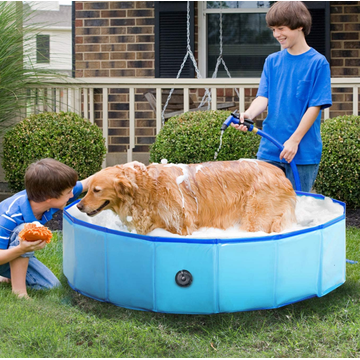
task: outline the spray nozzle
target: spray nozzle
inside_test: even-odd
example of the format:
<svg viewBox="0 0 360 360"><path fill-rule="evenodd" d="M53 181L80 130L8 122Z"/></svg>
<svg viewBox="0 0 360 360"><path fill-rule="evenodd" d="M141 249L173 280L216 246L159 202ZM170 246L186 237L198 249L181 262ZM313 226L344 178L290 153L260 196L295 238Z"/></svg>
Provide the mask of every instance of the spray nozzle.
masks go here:
<svg viewBox="0 0 360 360"><path fill-rule="evenodd" d="M239 117L240 119L240 115L236 109L227 119L226 119L221 128L222 131L226 130L227 127L232 123L239 124L240 122ZM242 124L245 126L251 131L253 127L254 122L250 119L244 119L244 121Z"/></svg>

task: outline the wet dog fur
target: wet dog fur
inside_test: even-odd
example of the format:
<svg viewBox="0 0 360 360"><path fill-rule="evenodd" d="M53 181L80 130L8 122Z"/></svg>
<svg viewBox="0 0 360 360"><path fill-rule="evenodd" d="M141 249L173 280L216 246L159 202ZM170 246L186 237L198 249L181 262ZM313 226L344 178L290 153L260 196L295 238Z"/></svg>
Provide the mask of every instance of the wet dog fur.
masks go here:
<svg viewBox="0 0 360 360"><path fill-rule="evenodd" d="M147 166L136 161L126 164L106 168L95 174L89 184L89 189L86 195L77 205L79 210L93 216L105 209L110 209L119 215L121 221L128 226L129 230L135 229L138 234L147 234L156 228L162 228L172 233L188 235L203 227L210 227L225 229L235 225L240 225L240 229L251 232L262 231L267 233L280 232L296 221L295 214L296 195L290 182L279 168L262 161L241 159L237 161L223 161L184 165L180 164L151 164Z"/></svg>

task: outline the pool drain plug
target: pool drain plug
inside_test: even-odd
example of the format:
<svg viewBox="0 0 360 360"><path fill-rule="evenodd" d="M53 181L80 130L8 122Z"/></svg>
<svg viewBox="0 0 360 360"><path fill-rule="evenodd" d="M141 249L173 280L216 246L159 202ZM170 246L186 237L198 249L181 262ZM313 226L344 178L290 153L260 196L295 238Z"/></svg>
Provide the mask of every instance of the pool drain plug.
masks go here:
<svg viewBox="0 0 360 360"><path fill-rule="evenodd" d="M176 284L182 287L186 287L191 285L193 278L190 272L186 270L182 270L176 273L175 280Z"/></svg>

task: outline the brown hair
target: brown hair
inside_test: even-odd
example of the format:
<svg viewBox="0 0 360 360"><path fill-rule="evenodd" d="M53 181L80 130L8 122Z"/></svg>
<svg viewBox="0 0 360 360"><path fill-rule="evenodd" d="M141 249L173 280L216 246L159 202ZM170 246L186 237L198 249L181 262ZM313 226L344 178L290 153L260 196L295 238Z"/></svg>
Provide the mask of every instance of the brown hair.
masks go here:
<svg viewBox="0 0 360 360"><path fill-rule="evenodd" d="M309 34L311 29L312 22L312 18L310 13L305 5L300 1L278 1L270 8L266 16L267 27L276 26L288 26L292 31L302 26L305 36Z"/></svg>
<svg viewBox="0 0 360 360"><path fill-rule="evenodd" d="M54 159L49 158L45 158L29 165L25 174L25 186L29 200L37 202L41 202L51 198L59 198L64 190L74 187L78 179L78 176L76 171L70 167Z"/></svg>

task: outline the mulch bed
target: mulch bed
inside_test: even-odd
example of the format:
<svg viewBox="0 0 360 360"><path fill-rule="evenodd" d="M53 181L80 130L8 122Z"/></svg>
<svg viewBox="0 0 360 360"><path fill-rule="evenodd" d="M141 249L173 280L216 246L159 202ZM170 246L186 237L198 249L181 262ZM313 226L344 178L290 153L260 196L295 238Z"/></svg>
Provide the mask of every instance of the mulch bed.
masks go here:
<svg viewBox="0 0 360 360"><path fill-rule="evenodd" d="M62 230L63 215L63 211L61 209L54 214L52 219L45 224L51 231L55 231Z"/></svg>
<svg viewBox="0 0 360 360"><path fill-rule="evenodd" d="M360 228L360 209L353 210L351 209L347 209L346 212L346 222L347 226L351 226Z"/></svg>
<svg viewBox="0 0 360 360"><path fill-rule="evenodd" d="M349 226L356 227L360 228L360 209L353 210L351 209L347 209L346 212L346 225ZM63 212L59 210L58 212L54 214L53 219L48 222L45 225L50 228L49 229L53 231L62 230L62 228Z"/></svg>

